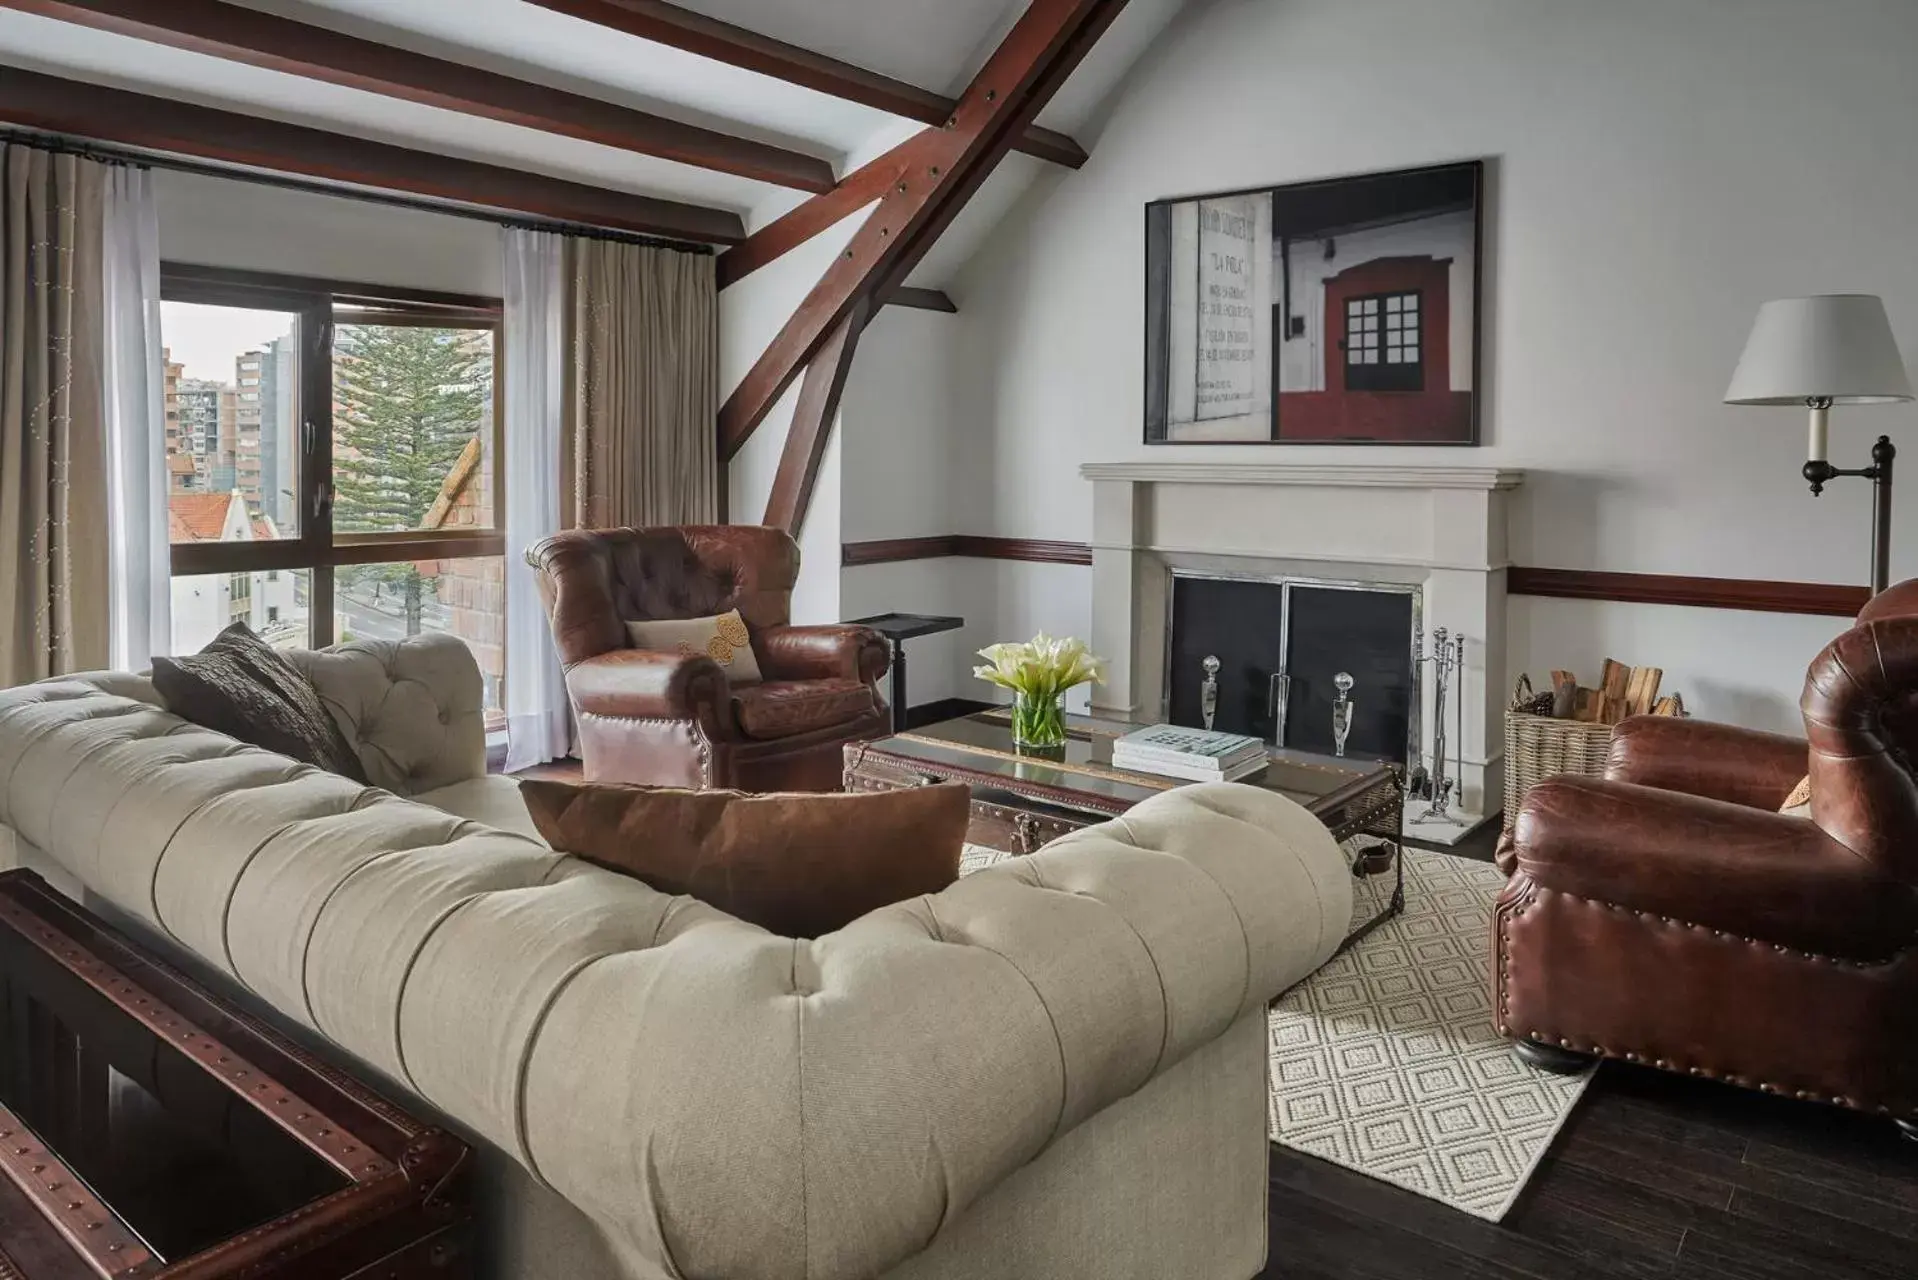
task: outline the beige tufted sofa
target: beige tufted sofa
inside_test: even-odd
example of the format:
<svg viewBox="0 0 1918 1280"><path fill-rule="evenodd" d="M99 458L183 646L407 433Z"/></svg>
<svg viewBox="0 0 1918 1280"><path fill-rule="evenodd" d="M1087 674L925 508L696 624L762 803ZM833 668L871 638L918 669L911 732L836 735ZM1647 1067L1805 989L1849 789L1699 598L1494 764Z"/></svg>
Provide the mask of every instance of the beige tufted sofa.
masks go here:
<svg viewBox="0 0 1918 1280"><path fill-rule="evenodd" d="M141 677L107 673L0 690L0 859L32 866L366 1074L414 1096L482 1145L486 1157L480 1273L497 1277L738 1280L1245 1279L1260 1270L1265 1250L1266 1001L1329 957L1350 915L1350 882L1332 840L1303 810L1265 792L1230 785L1184 788L928 897L888 907L814 942L794 941L549 850L534 838L510 780L484 776L479 675L457 641L426 637L397 644L361 642L301 659L381 790L316 771L173 718Z"/></svg>

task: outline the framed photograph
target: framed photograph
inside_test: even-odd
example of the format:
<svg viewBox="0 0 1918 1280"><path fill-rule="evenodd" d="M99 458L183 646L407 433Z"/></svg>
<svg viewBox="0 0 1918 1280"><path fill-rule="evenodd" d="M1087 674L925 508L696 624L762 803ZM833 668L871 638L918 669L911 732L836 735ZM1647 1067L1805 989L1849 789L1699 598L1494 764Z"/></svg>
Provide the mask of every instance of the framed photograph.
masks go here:
<svg viewBox="0 0 1918 1280"><path fill-rule="evenodd" d="M1146 442L1152 443L1404 444L1477 445L1482 160L1442 166L1160 201L1146 205Z"/></svg>

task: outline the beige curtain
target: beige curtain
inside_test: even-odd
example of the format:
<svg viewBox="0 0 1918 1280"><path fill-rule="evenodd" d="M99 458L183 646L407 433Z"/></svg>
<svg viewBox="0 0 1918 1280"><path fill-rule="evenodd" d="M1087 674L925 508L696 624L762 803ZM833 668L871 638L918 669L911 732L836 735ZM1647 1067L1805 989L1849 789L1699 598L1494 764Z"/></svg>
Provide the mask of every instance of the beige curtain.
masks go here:
<svg viewBox="0 0 1918 1280"><path fill-rule="evenodd" d="M0 685L11 685L108 664L108 558L103 356L105 341L102 259L102 205L108 169L100 163L17 144L0 144L0 462Z"/></svg>
<svg viewBox="0 0 1918 1280"><path fill-rule="evenodd" d="M567 245L569 350L562 474L566 487L561 516L569 526L590 528L708 523L719 519L717 300L713 256L665 248L586 238L569 238Z"/></svg>

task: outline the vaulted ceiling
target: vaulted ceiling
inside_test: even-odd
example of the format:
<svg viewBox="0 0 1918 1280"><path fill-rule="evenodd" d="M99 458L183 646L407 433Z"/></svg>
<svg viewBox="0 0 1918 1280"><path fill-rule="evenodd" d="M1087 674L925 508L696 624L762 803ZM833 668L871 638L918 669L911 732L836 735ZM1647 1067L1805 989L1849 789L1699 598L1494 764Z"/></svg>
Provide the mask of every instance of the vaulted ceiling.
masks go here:
<svg viewBox="0 0 1918 1280"><path fill-rule="evenodd" d="M399 170L413 151L560 180L552 187L560 206L597 211L601 197L567 203L587 186L610 192L608 208L636 196L633 226L687 205L754 230L939 116L1025 9L1020 0L423 0L0 0L0 122L59 128L18 105L48 85L26 71L407 149L385 158ZM912 281L939 284L1024 186L1048 164L1075 162L1074 142L1089 147L1103 103L1185 0L1133 0L1039 118L1029 134ZM76 119L128 111L137 99L92 102ZM100 137L168 151L173 136L156 126L149 139ZM314 27L352 39L322 38ZM738 239L715 231L698 238Z"/></svg>

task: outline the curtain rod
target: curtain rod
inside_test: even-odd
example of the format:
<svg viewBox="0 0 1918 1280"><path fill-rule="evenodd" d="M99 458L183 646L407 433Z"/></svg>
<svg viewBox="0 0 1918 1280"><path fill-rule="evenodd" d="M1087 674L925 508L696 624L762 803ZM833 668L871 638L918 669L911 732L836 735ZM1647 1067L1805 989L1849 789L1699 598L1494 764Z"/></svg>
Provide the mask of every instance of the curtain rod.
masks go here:
<svg viewBox="0 0 1918 1280"><path fill-rule="evenodd" d="M105 164L159 169L415 210L491 223L508 228L553 232L578 238L610 241L705 256L714 255L714 246L618 231L584 224L532 216L517 216L381 191L342 187L277 173L234 168L109 146L71 136L0 127L0 144L16 144L59 154L68 154Z"/></svg>

